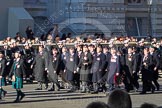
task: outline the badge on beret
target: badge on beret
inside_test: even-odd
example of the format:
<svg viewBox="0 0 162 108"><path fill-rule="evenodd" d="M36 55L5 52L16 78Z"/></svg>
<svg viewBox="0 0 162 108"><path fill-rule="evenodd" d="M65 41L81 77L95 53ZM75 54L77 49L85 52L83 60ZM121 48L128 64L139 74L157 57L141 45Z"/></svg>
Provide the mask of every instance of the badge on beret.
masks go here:
<svg viewBox="0 0 162 108"><path fill-rule="evenodd" d="M74 61L73 58L70 58L70 61Z"/></svg>

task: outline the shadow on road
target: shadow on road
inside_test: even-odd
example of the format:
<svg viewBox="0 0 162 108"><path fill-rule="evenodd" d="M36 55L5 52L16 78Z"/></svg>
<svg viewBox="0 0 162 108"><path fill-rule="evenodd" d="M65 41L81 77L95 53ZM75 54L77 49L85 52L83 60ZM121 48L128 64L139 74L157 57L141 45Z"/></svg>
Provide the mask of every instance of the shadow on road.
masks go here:
<svg viewBox="0 0 162 108"><path fill-rule="evenodd" d="M89 99L98 98L96 99L100 98L104 98L107 96L102 96L92 95L81 93L67 93L63 92L53 93L46 91L47 92L41 91L42 92L36 91L33 91L29 92L25 92L26 94L26 98L20 102L19 103L24 103L39 102L53 101L57 100L64 101L70 101L78 99ZM16 103L14 103L10 101L0 101L0 104L18 104ZM16 93L14 93L7 96L8 97L14 96L16 99Z"/></svg>

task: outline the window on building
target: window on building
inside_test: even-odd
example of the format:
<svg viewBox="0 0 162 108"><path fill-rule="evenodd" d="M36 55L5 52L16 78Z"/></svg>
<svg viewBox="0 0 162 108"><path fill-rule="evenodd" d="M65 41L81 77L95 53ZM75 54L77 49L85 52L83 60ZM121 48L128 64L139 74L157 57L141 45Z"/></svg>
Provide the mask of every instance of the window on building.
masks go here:
<svg viewBox="0 0 162 108"><path fill-rule="evenodd" d="M147 18L141 17L127 17L126 20L126 31L128 36L146 36L147 34Z"/></svg>

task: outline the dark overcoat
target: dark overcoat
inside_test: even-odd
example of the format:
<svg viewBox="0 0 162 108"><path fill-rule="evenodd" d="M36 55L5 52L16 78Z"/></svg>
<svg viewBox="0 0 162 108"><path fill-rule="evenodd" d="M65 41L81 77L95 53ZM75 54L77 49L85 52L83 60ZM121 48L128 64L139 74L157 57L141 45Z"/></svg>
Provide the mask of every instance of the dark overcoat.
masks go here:
<svg viewBox="0 0 162 108"><path fill-rule="evenodd" d="M72 54L74 55L68 54L66 61L67 62L65 66L66 74L66 80L71 81L74 79L74 71L77 71L77 68L79 59L76 53Z"/></svg>
<svg viewBox="0 0 162 108"><path fill-rule="evenodd" d="M81 56L81 58L78 66L80 67L80 80L83 81L89 82L90 80L90 71L92 63L92 56L90 52L85 53L84 51Z"/></svg>

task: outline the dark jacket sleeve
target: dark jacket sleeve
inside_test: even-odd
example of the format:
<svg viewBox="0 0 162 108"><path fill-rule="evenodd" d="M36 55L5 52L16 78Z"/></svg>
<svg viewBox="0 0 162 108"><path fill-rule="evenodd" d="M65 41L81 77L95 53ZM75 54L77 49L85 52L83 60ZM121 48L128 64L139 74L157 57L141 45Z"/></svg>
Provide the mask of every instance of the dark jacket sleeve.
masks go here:
<svg viewBox="0 0 162 108"><path fill-rule="evenodd" d="M154 57L156 62L156 66L154 67L159 68L160 63L160 59L157 53L154 55Z"/></svg>
<svg viewBox="0 0 162 108"><path fill-rule="evenodd" d="M14 69L14 63L13 63L10 70L9 77L12 77Z"/></svg>
<svg viewBox="0 0 162 108"><path fill-rule="evenodd" d="M83 61L83 54L82 54L79 61L78 67L81 68Z"/></svg>
<svg viewBox="0 0 162 108"><path fill-rule="evenodd" d="M92 63L92 56L89 52L88 55L88 59L89 59L88 61L88 65L91 65Z"/></svg>
<svg viewBox="0 0 162 108"><path fill-rule="evenodd" d="M55 67L55 71L57 71L59 67L61 59L61 55L59 53L57 56L56 66Z"/></svg>
<svg viewBox="0 0 162 108"><path fill-rule="evenodd" d="M117 73L120 73L120 56L117 56Z"/></svg>
<svg viewBox="0 0 162 108"><path fill-rule="evenodd" d="M5 58L4 60L3 58L1 65L1 72L0 76L4 76L5 74L6 62Z"/></svg>
<svg viewBox="0 0 162 108"><path fill-rule="evenodd" d="M22 72L21 73L22 75L26 75L25 64L24 65L24 61L23 59L20 61L21 69Z"/></svg>
<svg viewBox="0 0 162 108"><path fill-rule="evenodd" d="M134 54L133 61L133 71L135 71L136 73L137 69L137 61L138 63L137 59L138 59L136 54L135 56Z"/></svg>
<svg viewBox="0 0 162 108"><path fill-rule="evenodd" d="M100 68L100 70L104 71L105 66L106 62L105 58L106 60L106 57L103 53L101 56L101 63L102 61Z"/></svg>
<svg viewBox="0 0 162 108"><path fill-rule="evenodd" d="M75 54L75 62L74 71L76 71L79 63L79 56L78 58L77 54Z"/></svg>

